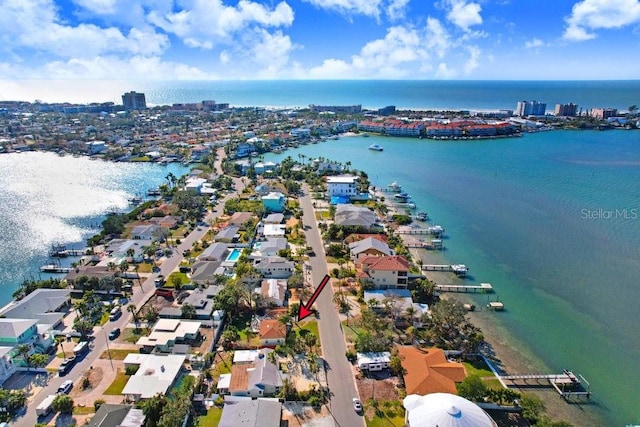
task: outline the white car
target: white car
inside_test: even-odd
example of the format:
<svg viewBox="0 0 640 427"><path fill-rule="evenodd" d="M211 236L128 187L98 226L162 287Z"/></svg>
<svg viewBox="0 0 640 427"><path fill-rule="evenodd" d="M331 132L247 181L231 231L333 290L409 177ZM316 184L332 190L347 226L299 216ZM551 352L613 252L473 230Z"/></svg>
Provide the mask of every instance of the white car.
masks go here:
<svg viewBox="0 0 640 427"><path fill-rule="evenodd" d="M362 410L362 405L359 399L358 398L354 398L352 399L354 410L357 412L361 412Z"/></svg>
<svg viewBox="0 0 640 427"><path fill-rule="evenodd" d="M72 389L73 385L73 381L71 380L66 380L60 385L57 391L58 393L63 394L68 394L71 389Z"/></svg>

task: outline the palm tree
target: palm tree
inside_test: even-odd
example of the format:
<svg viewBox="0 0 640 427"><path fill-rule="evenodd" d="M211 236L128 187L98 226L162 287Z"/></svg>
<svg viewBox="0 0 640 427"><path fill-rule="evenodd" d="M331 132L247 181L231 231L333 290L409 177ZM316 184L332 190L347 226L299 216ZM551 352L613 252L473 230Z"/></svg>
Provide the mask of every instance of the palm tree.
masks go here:
<svg viewBox="0 0 640 427"><path fill-rule="evenodd" d="M137 310L135 306L135 305L132 304L127 307L127 311L131 313L133 318L134 323L136 327L136 329L139 329L139 320Z"/></svg>
<svg viewBox="0 0 640 427"><path fill-rule="evenodd" d="M17 353L17 355L21 357L27 367L27 370L30 370L29 352L31 351L31 347L27 344L21 344L16 347Z"/></svg>

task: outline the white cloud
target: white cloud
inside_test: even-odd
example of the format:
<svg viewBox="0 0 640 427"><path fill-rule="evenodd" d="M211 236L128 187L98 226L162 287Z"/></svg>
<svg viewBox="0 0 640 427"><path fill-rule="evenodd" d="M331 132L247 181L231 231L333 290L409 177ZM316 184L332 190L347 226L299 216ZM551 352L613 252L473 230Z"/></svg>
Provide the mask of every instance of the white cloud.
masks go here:
<svg viewBox="0 0 640 427"><path fill-rule="evenodd" d="M443 58L449 49L451 44L450 41L450 36L439 20L428 16L426 29L427 33L426 38L426 44L428 48L434 50L439 58Z"/></svg>
<svg viewBox="0 0 640 427"><path fill-rule="evenodd" d="M303 0L320 9L334 11L348 17L355 15L361 15L371 17L377 20L385 13L392 20L398 20L404 17L409 0Z"/></svg>
<svg viewBox="0 0 640 427"><path fill-rule="evenodd" d="M481 53L480 49L476 46L469 46L467 49L470 55L468 59L464 65L464 72L468 75L472 73L475 69L479 67L479 58Z"/></svg>
<svg viewBox="0 0 640 427"><path fill-rule="evenodd" d="M531 40L526 42L525 43L525 48L530 49L536 49L544 46L544 42L542 40L535 38Z"/></svg>
<svg viewBox="0 0 640 427"><path fill-rule="evenodd" d="M438 66L437 71L436 69L435 77L445 79L449 79L453 78L457 76L457 72L454 70L449 69L446 63L440 63Z"/></svg>
<svg viewBox="0 0 640 427"><path fill-rule="evenodd" d="M114 13L117 7L118 0L74 0L73 2L80 7L98 15L106 15Z"/></svg>
<svg viewBox="0 0 640 427"><path fill-rule="evenodd" d="M153 11L147 15L150 22L166 31L174 34L181 38L187 46L210 49L219 44L229 43L234 35L248 28L256 28L289 26L293 23L294 13L290 6L285 2L281 2L272 9L258 3L246 0L240 0L236 6L227 6L222 4L221 0L194 0L190 7L178 11L163 14Z"/></svg>
<svg viewBox="0 0 640 427"><path fill-rule="evenodd" d="M350 62L336 59L326 59L321 66L312 68L309 72L310 77L319 78L400 78L412 76L412 65L423 63L429 59L424 36L414 28L407 26L395 26L389 28L384 38L371 41L364 45L358 54L352 56Z"/></svg>
<svg viewBox="0 0 640 427"><path fill-rule="evenodd" d="M27 2L5 2L0 17L0 28L2 28L2 39L7 49L17 50L21 48L28 48L65 58L78 57L83 58L117 52L136 55L156 55L162 53L169 45L167 36L150 31L133 28L127 34L115 27L102 28L92 24L80 24L76 26L67 25L59 18L54 4L49 0L34 0Z"/></svg>
<svg viewBox="0 0 640 427"><path fill-rule="evenodd" d="M477 3L472 2L468 2L465 0L448 0L447 2L450 9L447 15L448 20L465 31L469 29L469 27L482 24L483 20L480 14L481 10L481 6Z"/></svg>
<svg viewBox="0 0 640 427"><path fill-rule="evenodd" d="M636 0L584 0L573 5L571 15L565 19L567 26L563 35L564 39L572 41L582 41L591 39L597 37L593 30L619 28L632 24L640 22L640 2Z"/></svg>

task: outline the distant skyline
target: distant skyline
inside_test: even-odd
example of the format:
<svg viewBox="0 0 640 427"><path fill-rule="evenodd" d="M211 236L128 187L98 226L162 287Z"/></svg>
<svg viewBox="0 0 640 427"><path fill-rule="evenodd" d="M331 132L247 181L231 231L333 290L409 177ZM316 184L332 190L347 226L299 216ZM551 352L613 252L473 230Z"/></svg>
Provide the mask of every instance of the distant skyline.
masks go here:
<svg viewBox="0 0 640 427"><path fill-rule="evenodd" d="M639 79L640 63L636 58L640 42L640 1L636 0L437 0L275 0L271 1L183 0L0 0L0 80L39 79L194 80L291 79L429 79L512 80L584 80Z"/></svg>

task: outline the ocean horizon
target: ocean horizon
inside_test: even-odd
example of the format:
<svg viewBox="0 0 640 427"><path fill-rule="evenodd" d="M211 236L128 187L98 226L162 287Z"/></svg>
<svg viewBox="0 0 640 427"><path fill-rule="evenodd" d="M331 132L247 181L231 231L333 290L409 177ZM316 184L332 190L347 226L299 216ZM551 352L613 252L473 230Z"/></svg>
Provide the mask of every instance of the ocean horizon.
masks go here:
<svg viewBox="0 0 640 427"><path fill-rule="evenodd" d="M515 109L517 101L534 100L547 103L547 112L553 111L556 103L573 103L586 111L592 108L604 107L625 110L630 106L638 103L637 96L640 91L640 80L508 80L258 80L172 81L107 80L0 80L0 100L41 100L45 102L74 102L78 103L107 102L122 104L121 95L131 90L145 93L148 105L168 105L211 100L237 107L307 108L310 104L325 105L360 105L367 109L376 109L393 104L399 109L434 110L465 110L478 111L502 109Z"/></svg>

